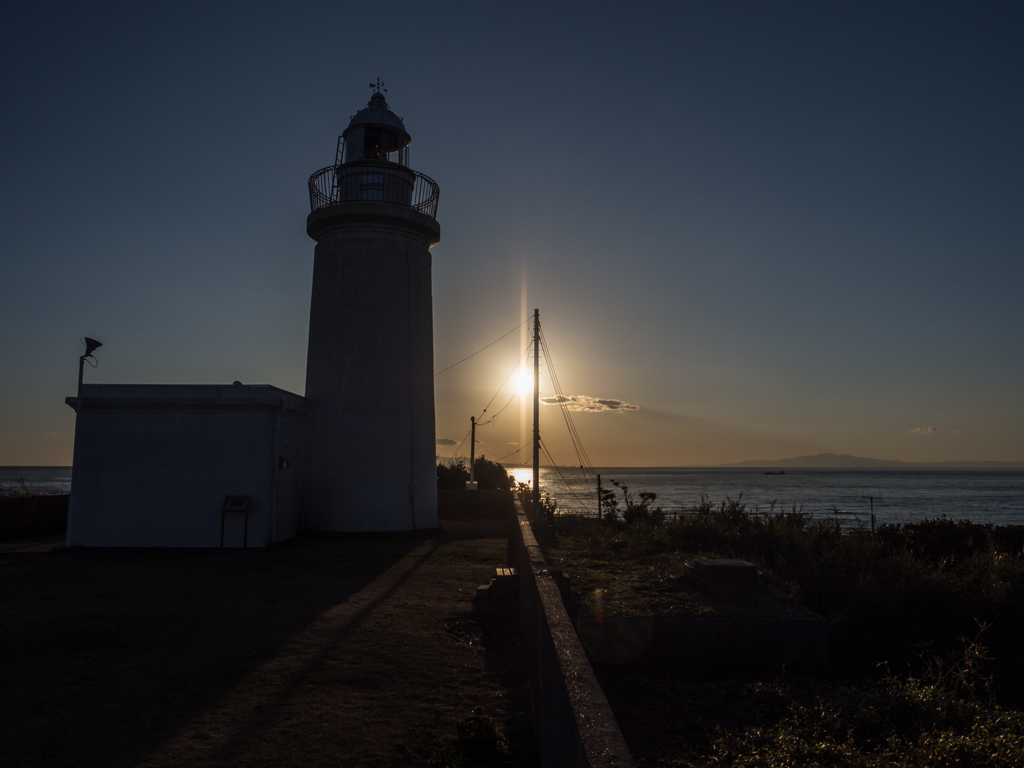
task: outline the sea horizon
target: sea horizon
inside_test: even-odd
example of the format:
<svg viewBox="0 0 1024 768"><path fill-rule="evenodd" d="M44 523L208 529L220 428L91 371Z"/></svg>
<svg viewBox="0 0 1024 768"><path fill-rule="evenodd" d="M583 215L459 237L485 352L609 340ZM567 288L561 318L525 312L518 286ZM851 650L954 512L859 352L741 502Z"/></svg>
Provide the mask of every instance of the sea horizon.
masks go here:
<svg viewBox="0 0 1024 768"><path fill-rule="evenodd" d="M975 468L786 468L785 472L769 472L761 467L600 467L585 471L579 468L541 466L541 489L556 499L561 510L596 515L596 474L600 474L604 489L616 489L613 480L625 485L635 497L642 491L658 494L654 503L670 515L688 513L705 499L716 506L729 499L746 503L748 511L760 513L796 510L815 518L839 516L845 525L870 525L872 511L878 524L911 522L940 517L997 525L1024 525L1024 470ZM517 481L529 483L532 479L531 467L508 467ZM621 504L623 492L616 490Z"/></svg>
<svg viewBox="0 0 1024 768"><path fill-rule="evenodd" d="M731 498L747 505L748 511L760 513L795 510L815 518L839 516L845 525L869 525L872 511L878 523L905 523L940 517L997 525L1024 525L1024 470L1011 467L790 467L776 471L763 467L705 466L672 467L640 466L598 467L584 471L577 467L540 465L542 491L556 499L561 510L596 516L597 473L605 489L615 489L614 480L627 487L634 497L644 490L658 495L655 504L671 515L686 514L705 499L716 506ZM69 493L72 467L57 465L0 466L0 488L17 490L22 484L35 493ZM518 482L532 482L532 468L526 465L504 464ZM621 503L622 490L616 490Z"/></svg>

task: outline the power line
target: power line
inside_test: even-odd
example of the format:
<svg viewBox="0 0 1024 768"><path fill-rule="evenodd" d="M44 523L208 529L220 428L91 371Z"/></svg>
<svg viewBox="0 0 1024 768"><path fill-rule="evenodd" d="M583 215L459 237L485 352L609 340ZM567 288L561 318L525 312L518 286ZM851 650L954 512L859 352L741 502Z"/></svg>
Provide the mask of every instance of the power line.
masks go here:
<svg viewBox="0 0 1024 768"><path fill-rule="evenodd" d="M497 343L520 328L528 321L524 321L508 332L489 344L457 362L434 374L434 378L450 369L455 367Z"/></svg>
<svg viewBox="0 0 1024 768"><path fill-rule="evenodd" d="M578 503L589 511L591 510L588 504L579 498L575 491L566 479L557 464L554 460L545 442L541 439L541 447L547 457L566 488L576 499Z"/></svg>
<svg viewBox="0 0 1024 768"><path fill-rule="evenodd" d="M514 454L518 453L528 446L524 445L520 446L520 447L508 454L495 460L495 463L499 463L510 456L514 455Z"/></svg>
<svg viewBox="0 0 1024 768"><path fill-rule="evenodd" d="M590 512L592 512L591 506L585 502L581 500L572 487L565 478L557 464L555 462L543 440L541 440L541 446L556 472L559 476L563 484L576 500L580 506Z"/></svg>
<svg viewBox="0 0 1024 768"><path fill-rule="evenodd" d="M513 368L499 387L486 406L483 410L480 415L476 421L478 427L482 424L492 423L494 417L498 415L505 410L514 398L515 394L514 392L512 397L506 405L500 410L487 422L481 422L480 420L487 411L491 404L504 387L508 381L508 380L520 365L522 361L526 356L529 352L533 344L527 346L527 348L517 362ZM458 455L458 452L469 437L473 429L471 428L455 450L451 457L454 458Z"/></svg>
<svg viewBox="0 0 1024 768"><path fill-rule="evenodd" d="M584 465L590 463L569 412L566 403L566 398L557 377L549 347L543 334L542 328L542 341L552 382L555 388L558 403L571 438L580 466L586 471Z"/></svg>
<svg viewBox="0 0 1024 768"><path fill-rule="evenodd" d="M522 361L528 354L533 344L530 344L516 363L512 369L481 413L477 420L479 424L479 420L486 413L491 404L504 387L508 380L515 372L520 365Z"/></svg>
<svg viewBox="0 0 1024 768"><path fill-rule="evenodd" d="M463 439L456 448L452 455L452 460L458 456L458 452L469 436L472 430L468 430L466 434Z"/></svg>
<svg viewBox="0 0 1024 768"><path fill-rule="evenodd" d="M584 447L576 427L566 404L566 398L558 380L548 344L541 328L542 344L552 383L555 389L558 403L571 438L576 456L585 475L588 471L596 475L593 465Z"/></svg>
<svg viewBox="0 0 1024 768"><path fill-rule="evenodd" d="M511 403L515 399L517 392L513 390L513 394L507 402L505 406L497 412L493 414L491 418L486 423L490 423L494 421L498 415L500 415Z"/></svg>

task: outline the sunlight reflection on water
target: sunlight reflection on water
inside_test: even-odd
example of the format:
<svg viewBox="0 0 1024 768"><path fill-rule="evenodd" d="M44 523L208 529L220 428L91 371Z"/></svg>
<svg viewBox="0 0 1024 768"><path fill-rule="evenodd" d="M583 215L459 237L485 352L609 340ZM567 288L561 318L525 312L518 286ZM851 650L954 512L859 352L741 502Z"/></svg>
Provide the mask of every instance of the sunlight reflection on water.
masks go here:
<svg viewBox="0 0 1024 768"><path fill-rule="evenodd" d="M510 475L512 475L516 483L525 483L532 487L532 481L533 477L532 468L520 468L516 467L507 470Z"/></svg>

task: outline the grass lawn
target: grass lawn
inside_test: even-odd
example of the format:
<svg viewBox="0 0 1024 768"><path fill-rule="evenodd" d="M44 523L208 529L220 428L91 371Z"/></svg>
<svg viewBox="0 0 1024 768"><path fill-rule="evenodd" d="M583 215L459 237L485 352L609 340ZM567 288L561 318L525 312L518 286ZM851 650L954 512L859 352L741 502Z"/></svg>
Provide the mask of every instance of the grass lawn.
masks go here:
<svg viewBox="0 0 1024 768"><path fill-rule="evenodd" d="M474 590L504 564L507 544L502 521L446 521L444 532L396 538L306 537L264 550L72 550L53 554L0 555L0 746L4 766L90 766L527 765L535 763L528 715L528 696L514 605L473 613Z"/></svg>
<svg viewBox="0 0 1024 768"><path fill-rule="evenodd" d="M1019 766L1024 765L1024 715L1022 711L1021 608L1024 604L1024 554L1020 551L1018 531L1001 531L944 520L905 528L849 535L828 521L813 522L791 512L772 519L747 514L740 503L707 509L677 522L606 523L570 516L559 516L556 537L548 537L547 556L570 576L571 599L581 616L754 616L813 610L829 620L831 670L811 673L781 670L737 673L707 672L696 658L688 672L643 673L621 666L595 664L595 670L638 766ZM755 562L765 575L761 598L751 603L706 594L684 580L684 563L698 556L740 558Z"/></svg>
<svg viewBox="0 0 1024 768"><path fill-rule="evenodd" d="M715 592L699 589L686 574L686 564L701 556L697 553L676 551L646 552L623 558L615 550L592 547L590 539L580 531L569 531L558 536L558 547L547 550L552 564L560 566L571 578L572 594L582 619L600 615L677 617L774 617L815 615L796 599L792 591L764 583L757 593L749 596L726 591Z"/></svg>

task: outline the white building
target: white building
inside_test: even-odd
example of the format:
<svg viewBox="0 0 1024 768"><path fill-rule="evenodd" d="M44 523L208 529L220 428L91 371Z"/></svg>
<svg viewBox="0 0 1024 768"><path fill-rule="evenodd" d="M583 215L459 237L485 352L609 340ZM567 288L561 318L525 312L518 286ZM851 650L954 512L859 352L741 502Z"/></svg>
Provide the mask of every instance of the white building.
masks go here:
<svg viewBox="0 0 1024 768"><path fill-rule="evenodd" d="M310 180L311 212L307 220L307 233L318 242L315 250L306 382L308 421L305 503L299 521L304 529L332 531L392 531L431 528L437 525L436 455L433 384L431 249L441 238L435 215L438 197L437 184L408 167L410 137L379 91L351 120L339 142L338 164L318 171Z"/></svg>
<svg viewBox="0 0 1024 768"><path fill-rule="evenodd" d="M437 184L408 167L410 137L378 91L353 118L340 139L335 163L309 178L311 208L306 231L316 241L305 397L264 385L83 385L79 397L66 399L77 413L67 545L177 547L264 546L292 537L298 529L325 531L396 531L434 528L437 524L433 382L431 270L430 248L439 241Z"/></svg>
<svg viewBox="0 0 1024 768"><path fill-rule="evenodd" d="M304 398L271 386L215 385L83 385L81 398L66 399L76 410L76 441L67 534L67 545L116 546L220 547L224 547L263 546L290 538L296 533L300 500L298 469L302 463L306 411Z"/></svg>

